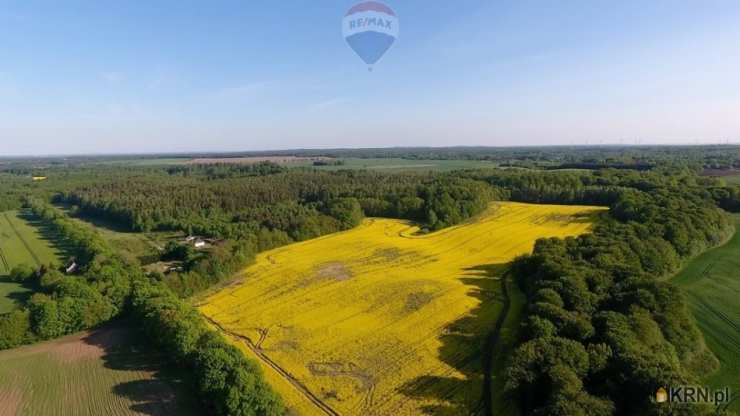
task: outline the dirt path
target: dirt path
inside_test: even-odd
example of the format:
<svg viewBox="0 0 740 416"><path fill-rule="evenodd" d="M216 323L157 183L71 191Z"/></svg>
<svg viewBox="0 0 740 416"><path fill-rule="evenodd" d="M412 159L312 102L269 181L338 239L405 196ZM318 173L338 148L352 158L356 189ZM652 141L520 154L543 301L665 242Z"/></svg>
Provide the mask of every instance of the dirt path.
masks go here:
<svg viewBox="0 0 740 416"><path fill-rule="evenodd" d="M315 395L303 384L275 362L267 356L259 346L254 344L249 338L226 329L217 322L207 316L203 315L205 319L225 334L241 341L262 361L273 369L321 411L326 414L332 416L339 416L339 413L337 412ZM261 339L259 343L260 345L264 339ZM266 337L266 332L262 334Z"/></svg>
<svg viewBox="0 0 740 416"><path fill-rule="evenodd" d="M485 343L483 351L482 369L484 377L481 403L478 407L479 412L486 416L493 416L492 377L493 355L493 351L500 338L501 331L510 310L511 304L508 288L508 282L509 272L505 271L502 275L501 280L501 284L504 301L503 309L496 322L494 328L489 334Z"/></svg>

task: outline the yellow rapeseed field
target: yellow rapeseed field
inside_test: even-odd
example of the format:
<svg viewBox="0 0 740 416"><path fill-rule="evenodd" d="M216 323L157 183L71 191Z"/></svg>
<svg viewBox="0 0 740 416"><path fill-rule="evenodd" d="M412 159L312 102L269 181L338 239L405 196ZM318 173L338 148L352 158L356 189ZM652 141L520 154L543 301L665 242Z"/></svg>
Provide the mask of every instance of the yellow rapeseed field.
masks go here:
<svg viewBox="0 0 740 416"><path fill-rule="evenodd" d="M418 235L419 228L408 222L390 219L367 219L355 229L269 251L259 255L255 264L246 270L244 280L209 297L199 309L214 324L230 335L233 343L261 362L268 378L297 414L388 415L414 415L432 411L436 414L467 414L479 405L481 396L480 355L485 334L492 329L503 304L500 282L496 282L496 272L516 256L530 252L537 238L574 236L587 232L594 214L602 209L594 207L493 203L488 211L471 222L430 234Z"/></svg>

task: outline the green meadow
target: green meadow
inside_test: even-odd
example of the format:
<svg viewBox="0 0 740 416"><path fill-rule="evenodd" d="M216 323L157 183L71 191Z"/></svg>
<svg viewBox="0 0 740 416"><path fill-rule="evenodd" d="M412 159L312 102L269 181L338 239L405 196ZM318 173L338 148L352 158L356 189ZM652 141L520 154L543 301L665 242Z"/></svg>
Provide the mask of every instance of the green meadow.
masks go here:
<svg viewBox="0 0 740 416"><path fill-rule="evenodd" d="M59 243L59 238L44 225L25 212L21 211L6 211L0 213L0 313L6 313L13 309L17 303L30 295L30 289L9 280L9 275L12 268L22 264L26 264L35 268L42 265L59 264L66 259L64 246Z"/></svg>
<svg viewBox="0 0 740 416"><path fill-rule="evenodd" d="M687 295L693 313L709 347L719 360L721 365L720 370L707 376L705 382L716 388L729 386L736 396L740 391L740 233L736 233L728 243L721 247L709 251L693 260L673 281L682 287ZM732 410L740 411L740 398L732 404ZM740 215L734 215L736 226L740 231Z"/></svg>
<svg viewBox="0 0 740 416"><path fill-rule="evenodd" d="M727 183L729 184L736 185L740 185L740 175L736 175L738 176L729 176L724 178Z"/></svg>

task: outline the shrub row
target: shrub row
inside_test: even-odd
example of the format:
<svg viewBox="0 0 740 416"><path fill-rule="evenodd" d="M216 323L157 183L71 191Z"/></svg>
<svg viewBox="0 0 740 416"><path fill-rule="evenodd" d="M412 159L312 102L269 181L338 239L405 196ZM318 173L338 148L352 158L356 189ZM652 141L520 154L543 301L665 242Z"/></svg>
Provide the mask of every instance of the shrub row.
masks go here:
<svg viewBox="0 0 740 416"><path fill-rule="evenodd" d="M153 342L167 352L174 362L191 370L197 383L197 387L202 400L217 415L283 415L284 409L281 400L264 381L261 370L256 363L245 358L241 351L225 342L221 335L207 327L200 313L190 305L176 296L163 284L143 279L138 279L134 282L132 296L132 314L142 324L145 331Z"/></svg>

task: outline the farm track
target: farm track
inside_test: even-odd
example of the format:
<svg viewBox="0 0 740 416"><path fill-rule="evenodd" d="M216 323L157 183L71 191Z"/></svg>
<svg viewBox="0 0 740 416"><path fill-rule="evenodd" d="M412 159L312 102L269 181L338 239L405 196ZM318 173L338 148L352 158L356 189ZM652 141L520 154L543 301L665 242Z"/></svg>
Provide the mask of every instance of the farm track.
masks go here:
<svg viewBox="0 0 740 416"><path fill-rule="evenodd" d="M511 301L508 289L508 280L509 272L505 271L502 275L501 280L501 285L504 301L503 308L495 324L494 328L489 334L483 350L482 368L484 377L481 403L478 407L478 411L487 416L493 416L492 378L494 349L499 340L504 323L505 323L511 308Z"/></svg>
<svg viewBox="0 0 740 416"><path fill-rule="evenodd" d="M8 273L10 272L10 268L6 258L2 249L1 247L0 250L0 261L5 271Z"/></svg>
<svg viewBox="0 0 740 416"><path fill-rule="evenodd" d="M6 273L10 273L10 267L8 264L8 260L9 259L5 258L5 253L3 253L3 249L1 247L0 250L0 262L2 262L3 267L3 271L4 269Z"/></svg>
<svg viewBox="0 0 740 416"><path fill-rule="evenodd" d="M203 315L205 319L225 334L241 341L261 360L266 364L275 370L278 374L295 388L308 400L316 406L319 410L328 415L333 416L340 416L340 414L333 409L310 391L307 387L265 354L259 346L267 335L264 331L258 345L254 344L249 338L234 332L228 330L216 321L205 315Z"/></svg>
<svg viewBox="0 0 740 416"><path fill-rule="evenodd" d="M740 326L724 313L716 309L703 299L697 296L692 297L704 308L720 320L732 328L736 332L734 333L740 334ZM736 349L740 350L740 340L734 337L732 333L723 337L723 340L732 345Z"/></svg>
<svg viewBox="0 0 740 416"><path fill-rule="evenodd" d="M8 216L7 211L4 216L10 227L26 249L35 262L37 267L41 267L42 263L35 253L31 248L27 242L23 237L18 231Z"/></svg>

